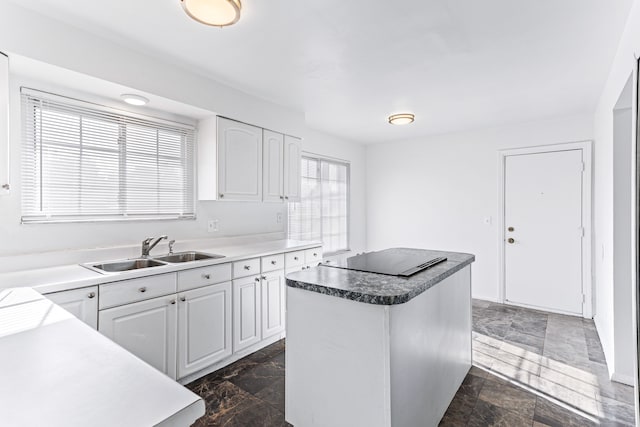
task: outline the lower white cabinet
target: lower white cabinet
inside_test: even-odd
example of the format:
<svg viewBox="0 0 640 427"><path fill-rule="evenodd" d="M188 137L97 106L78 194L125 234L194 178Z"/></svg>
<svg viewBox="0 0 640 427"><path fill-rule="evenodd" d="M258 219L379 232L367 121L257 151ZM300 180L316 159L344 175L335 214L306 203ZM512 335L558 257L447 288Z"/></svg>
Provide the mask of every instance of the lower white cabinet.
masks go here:
<svg viewBox="0 0 640 427"><path fill-rule="evenodd" d="M260 276L250 276L243 278L233 280L233 351L236 352L257 343L261 341L261 317Z"/></svg>
<svg viewBox="0 0 640 427"><path fill-rule="evenodd" d="M277 271L268 273L262 277L261 283L262 303L262 340L284 331L285 327L285 295L286 287L284 275L284 270Z"/></svg>
<svg viewBox="0 0 640 427"><path fill-rule="evenodd" d="M178 377L181 378L205 368L231 355L232 351L232 317L231 312L232 290L231 281L179 293L178 298Z"/></svg>
<svg viewBox="0 0 640 427"><path fill-rule="evenodd" d="M93 287L83 288L49 294L46 297L61 307L68 311L76 317L93 328L97 330L98 320L98 288L94 285Z"/></svg>
<svg viewBox="0 0 640 427"><path fill-rule="evenodd" d="M176 379L176 341L177 313L176 294L165 296L99 311L99 331L110 339L173 379Z"/></svg>

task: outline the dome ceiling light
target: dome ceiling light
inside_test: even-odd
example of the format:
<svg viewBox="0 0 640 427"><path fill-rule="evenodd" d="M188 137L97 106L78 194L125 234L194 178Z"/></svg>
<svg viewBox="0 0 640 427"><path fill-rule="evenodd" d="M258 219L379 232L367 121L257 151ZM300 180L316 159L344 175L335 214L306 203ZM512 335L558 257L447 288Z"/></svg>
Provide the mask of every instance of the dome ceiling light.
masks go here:
<svg viewBox="0 0 640 427"><path fill-rule="evenodd" d="M397 125L404 125L409 124L413 122L415 118L414 114L408 113L403 113L399 114L395 114L388 117L388 121L390 124Z"/></svg>
<svg viewBox="0 0 640 427"><path fill-rule="evenodd" d="M125 102L131 105L140 106L146 105L149 101L150 100L142 96L133 94L121 94L121 99Z"/></svg>
<svg viewBox="0 0 640 427"><path fill-rule="evenodd" d="M233 25L240 19L241 9L241 0L180 0L183 10L193 19L203 24L211 26L223 27Z"/></svg>

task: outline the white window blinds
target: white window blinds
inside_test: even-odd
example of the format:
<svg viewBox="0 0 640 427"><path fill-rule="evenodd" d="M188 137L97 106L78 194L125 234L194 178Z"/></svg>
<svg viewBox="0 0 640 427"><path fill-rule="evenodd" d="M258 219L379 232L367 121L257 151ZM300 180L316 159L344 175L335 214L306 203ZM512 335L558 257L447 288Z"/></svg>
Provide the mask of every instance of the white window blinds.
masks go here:
<svg viewBox="0 0 640 427"><path fill-rule="evenodd" d="M92 221L101 220L193 218L195 214L194 183L194 149L195 131L194 127L135 114L23 88L22 93L22 222Z"/></svg>
<svg viewBox="0 0 640 427"><path fill-rule="evenodd" d="M348 202L349 198L349 164L337 161L303 156L301 166L301 201L297 203L289 203L288 226L289 238L299 240L319 240L323 242L323 251L328 254L349 250L348 228L349 218Z"/></svg>

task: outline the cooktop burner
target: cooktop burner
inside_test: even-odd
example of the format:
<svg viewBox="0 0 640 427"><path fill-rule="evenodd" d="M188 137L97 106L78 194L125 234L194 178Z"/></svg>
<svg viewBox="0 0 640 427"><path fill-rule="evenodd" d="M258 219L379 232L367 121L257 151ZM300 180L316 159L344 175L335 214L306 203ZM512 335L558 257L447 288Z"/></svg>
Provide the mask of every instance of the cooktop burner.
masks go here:
<svg viewBox="0 0 640 427"><path fill-rule="evenodd" d="M395 276L407 277L447 260L447 257L434 257L418 253L398 253L394 248L381 251L366 253L347 258L346 262L339 265L325 264L326 266L338 268Z"/></svg>

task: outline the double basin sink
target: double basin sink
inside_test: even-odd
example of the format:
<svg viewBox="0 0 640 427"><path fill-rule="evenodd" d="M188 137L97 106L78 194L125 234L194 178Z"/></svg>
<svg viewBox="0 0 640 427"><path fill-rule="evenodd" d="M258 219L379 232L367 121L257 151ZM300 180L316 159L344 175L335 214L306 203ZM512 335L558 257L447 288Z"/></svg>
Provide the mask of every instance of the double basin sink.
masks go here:
<svg viewBox="0 0 640 427"><path fill-rule="evenodd" d="M102 263L94 263L82 264L85 268L102 273L111 273L128 271L161 266L169 264L177 264L196 261L224 258L223 255L214 254L192 251L175 253L160 256L156 256L152 258L145 258L121 260Z"/></svg>

